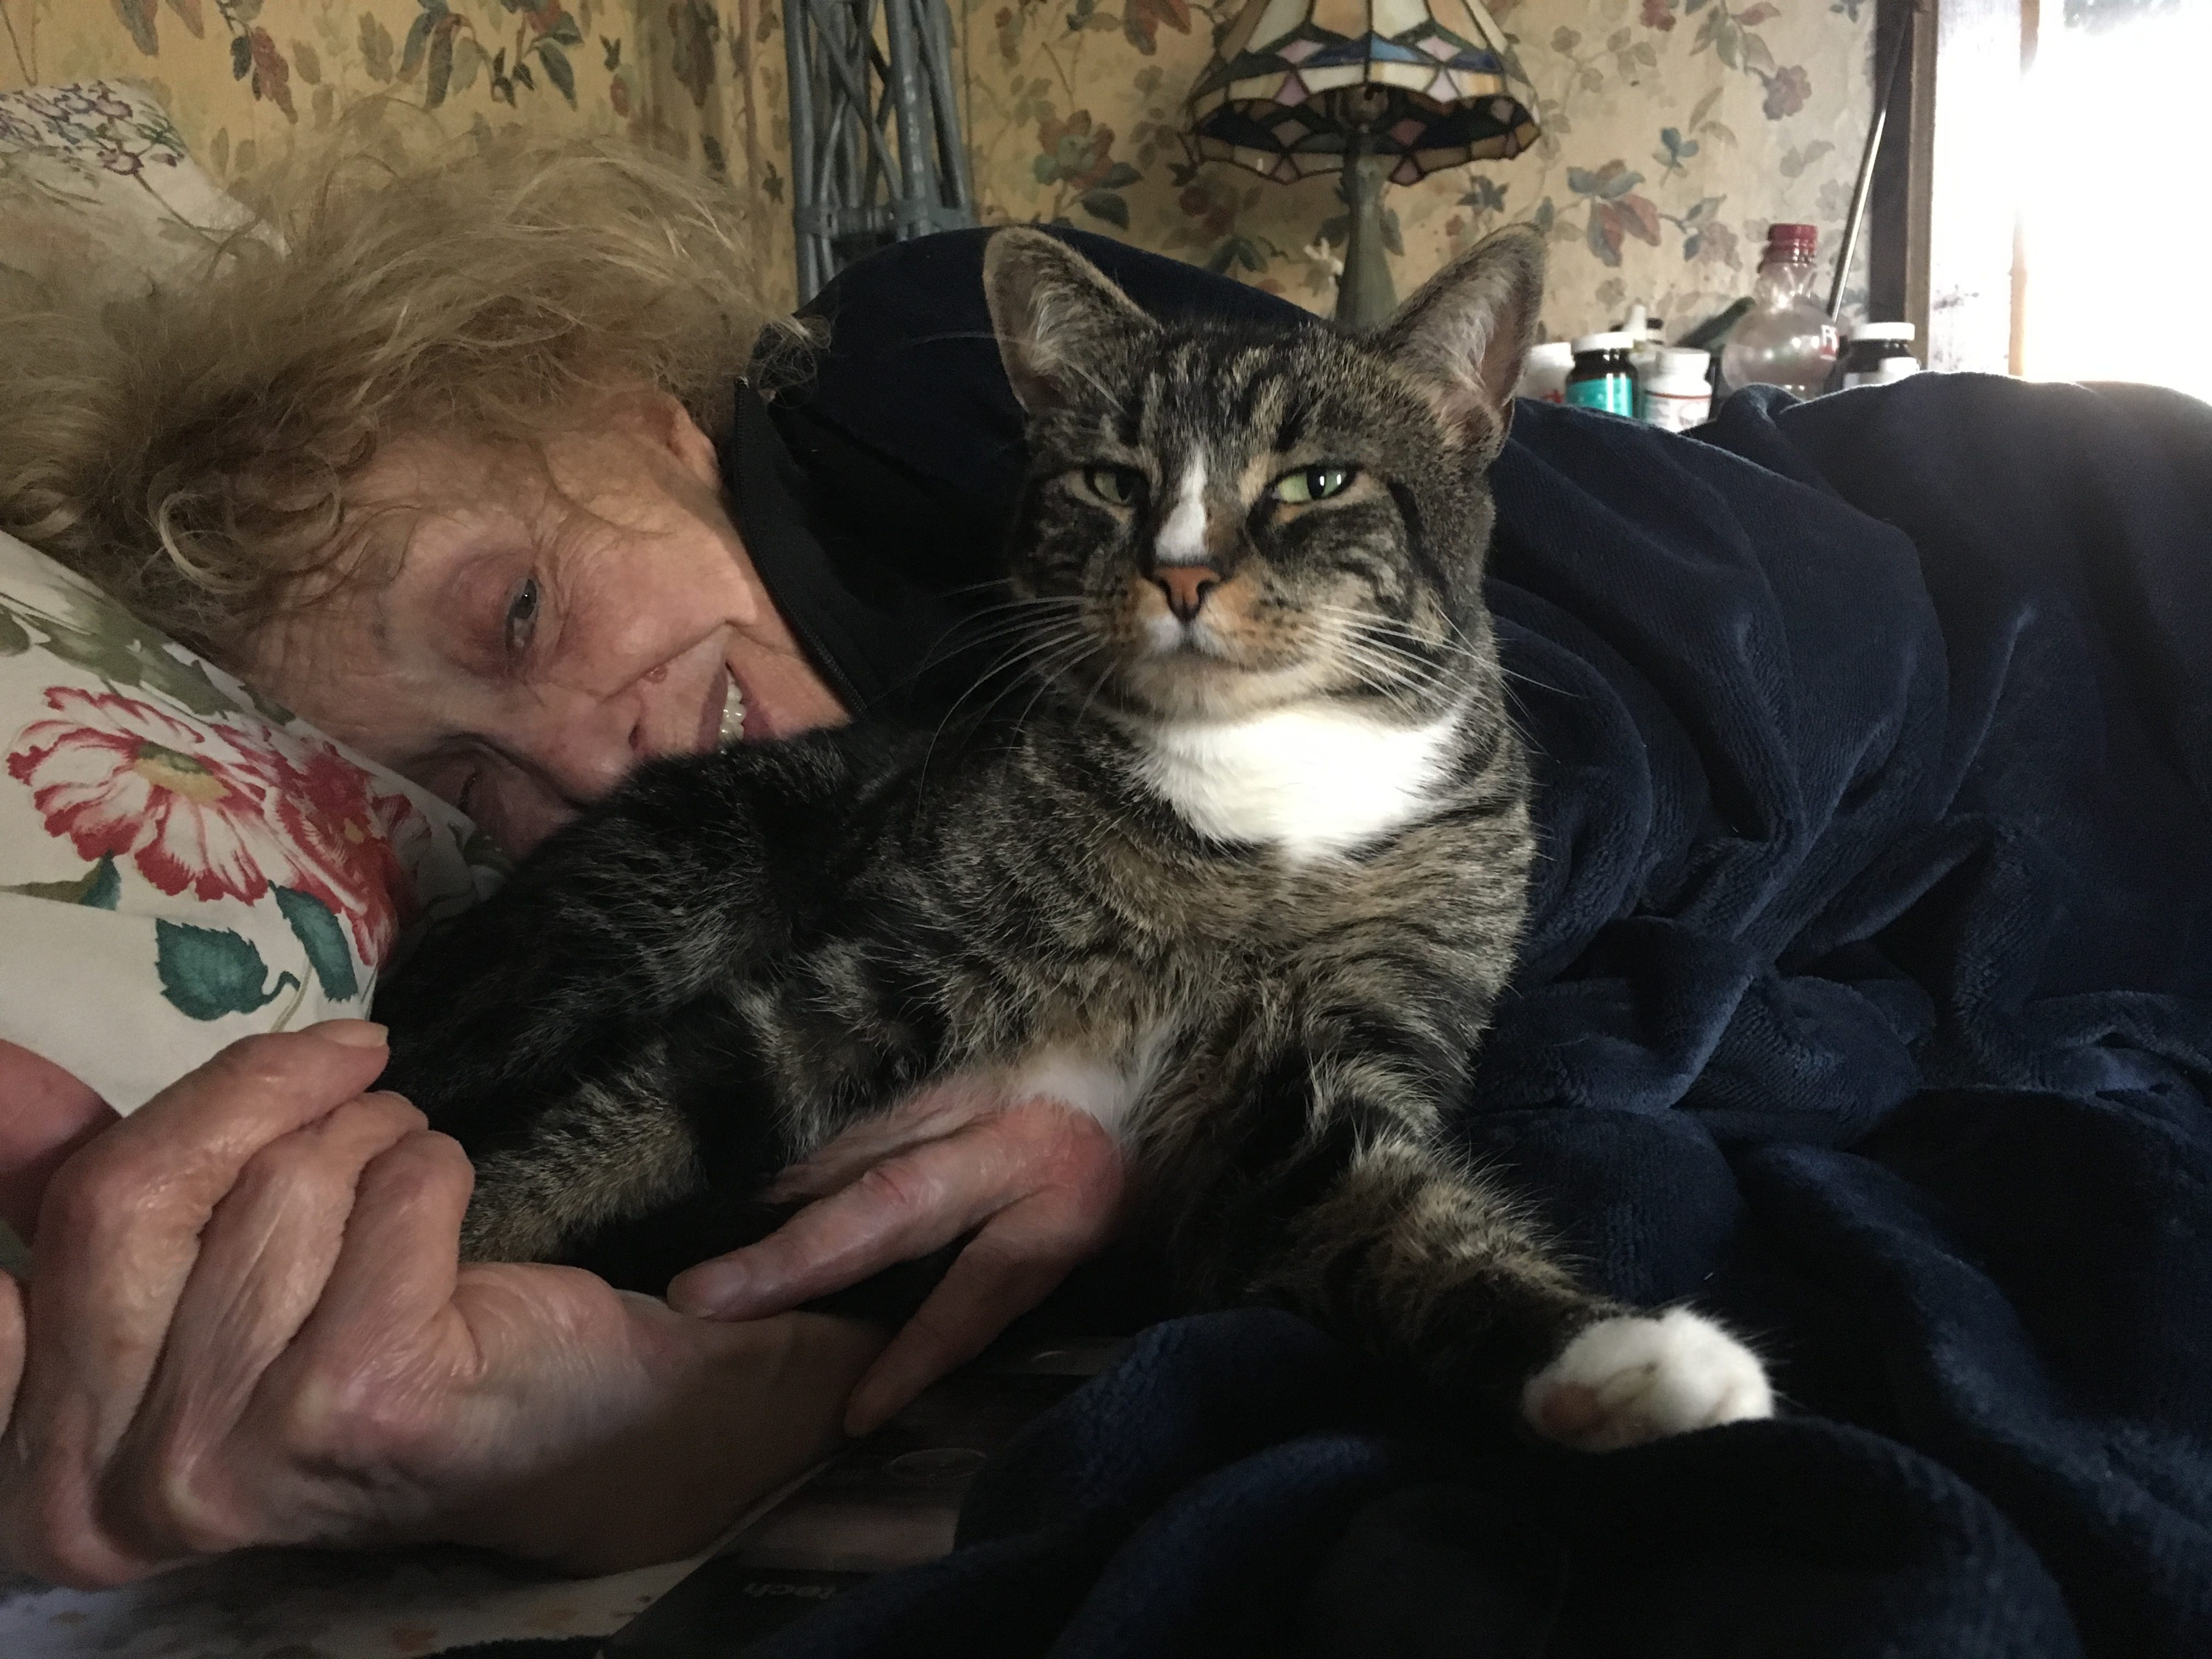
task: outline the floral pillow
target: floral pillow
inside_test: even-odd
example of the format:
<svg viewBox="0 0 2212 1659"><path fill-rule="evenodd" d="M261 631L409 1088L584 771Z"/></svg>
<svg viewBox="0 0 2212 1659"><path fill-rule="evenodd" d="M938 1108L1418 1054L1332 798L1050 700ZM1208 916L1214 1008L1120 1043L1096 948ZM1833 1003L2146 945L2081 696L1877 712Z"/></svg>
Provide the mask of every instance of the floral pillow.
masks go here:
<svg viewBox="0 0 2212 1659"><path fill-rule="evenodd" d="M63 1065L125 1112L238 1036L363 1012L404 927L470 902L496 881L496 858L464 817L411 784L364 761L153 631L71 572L0 534L0 1037Z"/></svg>
<svg viewBox="0 0 2212 1659"><path fill-rule="evenodd" d="M241 205L216 185L193 161L167 114L146 88L127 82L93 81L0 92L0 277L14 276L40 289L64 283L74 292L92 284L105 298L143 291L149 282L206 254L252 217Z"/></svg>

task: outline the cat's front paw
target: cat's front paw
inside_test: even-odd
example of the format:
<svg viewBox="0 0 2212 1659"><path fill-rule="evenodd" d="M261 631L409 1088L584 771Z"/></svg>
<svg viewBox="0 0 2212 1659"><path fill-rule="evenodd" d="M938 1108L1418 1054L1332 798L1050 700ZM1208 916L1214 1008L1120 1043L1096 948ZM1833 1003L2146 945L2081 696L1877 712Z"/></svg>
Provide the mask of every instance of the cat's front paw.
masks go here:
<svg viewBox="0 0 2212 1659"><path fill-rule="evenodd" d="M1522 1394L1522 1413L1538 1433L1583 1451L1610 1450L1729 1421L1771 1416L1774 1399L1763 1365L1756 1355L1714 1322L1683 1308L1656 1317L1627 1316L1606 1319L1580 1333L1553 1362L1528 1382Z"/></svg>

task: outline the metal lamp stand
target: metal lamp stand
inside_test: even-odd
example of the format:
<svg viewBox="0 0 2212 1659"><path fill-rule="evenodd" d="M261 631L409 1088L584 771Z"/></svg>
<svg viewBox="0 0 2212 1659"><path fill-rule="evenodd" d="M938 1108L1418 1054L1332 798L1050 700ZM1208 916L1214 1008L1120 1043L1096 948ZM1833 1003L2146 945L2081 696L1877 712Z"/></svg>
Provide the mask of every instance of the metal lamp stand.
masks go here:
<svg viewBox="0 0 2212 1659"><path fill-rule="evenodd" d="M892 241L974 224L973 196L953 88L951 31L942 0L787 0L786 33L792 125L793 207L799 299L809 299L845 264Z"/></svg>
<svg viewBox="0 0 2212 1659"><path fill-rule="evenodd" d="M1382 196L1397 157L1366 151L1355 133L1346 155L1343 174L1348 212L1345 266L1339 283L1334 319L1351 326L1369 327L1385 320L1396 307L1396 297L1383 237Z"/></svg>

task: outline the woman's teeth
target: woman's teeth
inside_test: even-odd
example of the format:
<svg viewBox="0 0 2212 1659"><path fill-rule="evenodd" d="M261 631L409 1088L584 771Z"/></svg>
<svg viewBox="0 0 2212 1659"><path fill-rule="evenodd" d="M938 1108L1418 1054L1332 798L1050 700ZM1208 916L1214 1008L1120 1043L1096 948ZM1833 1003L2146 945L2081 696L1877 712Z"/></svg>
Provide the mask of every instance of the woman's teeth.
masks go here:
<svg viewBox="0 0 2212 1659"><path fill-rule="evenodd" d="M745 704L742 689L732 677L729 681L720 724L720 742L725 745L742 740L744 734Z"/></svg>

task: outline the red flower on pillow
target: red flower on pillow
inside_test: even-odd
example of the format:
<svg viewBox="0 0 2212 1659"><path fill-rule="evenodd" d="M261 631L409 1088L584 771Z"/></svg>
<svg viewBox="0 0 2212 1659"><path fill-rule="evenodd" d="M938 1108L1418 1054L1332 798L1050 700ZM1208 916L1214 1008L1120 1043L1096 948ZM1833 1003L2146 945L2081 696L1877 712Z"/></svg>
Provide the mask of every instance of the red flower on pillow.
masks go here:
<svg viewBox="0 0 2212 1659"><path fill-rule="evenodd" d="M412 915L416 902L413 884L399 844L428 835L428 822L405 795L377 793L371 775L326 743L285 732L272 732L272 813L300 861L295 885L325 903L350 930L359 958L372 967L381 966L401 925Z"/></svg>
<svg viewBox="0 0 2212 1659"><path fill-rule="evenodd" d="M347 927L360 961L379 968L416 902L403 846L428 836L428 823L405 795L380 793L370 775L325 741L268 727L186 720L122 694L52 686L44 698L58 717L27 727L7 758L9 773L28 786L49 833L69 839L85 859L129 858L153 884L166 893L258 902L274 886L289 887L319 900Z"/></svg>
<svg viewBox="0 0 2212 1659"><path fill-rule="evenodd" d="M125 695L52 686L44 698L59 717L27 726L8 757L8 772L29 787L49 834L69 838L84 859L130 858L152 884L172 896L189 889L202 901L231 896L252 902L293 878L295 861L268 813L270 758L222 726L191 724Z"/></svg>

